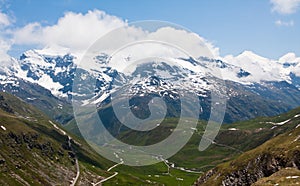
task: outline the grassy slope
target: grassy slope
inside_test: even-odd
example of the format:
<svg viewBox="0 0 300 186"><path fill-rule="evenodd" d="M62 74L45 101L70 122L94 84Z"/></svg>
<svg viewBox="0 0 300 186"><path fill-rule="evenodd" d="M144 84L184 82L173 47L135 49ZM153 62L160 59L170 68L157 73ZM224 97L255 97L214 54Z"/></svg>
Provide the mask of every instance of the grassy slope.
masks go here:
<svg viewBox="0 0 300 186"><path fill-rule="evenodd" d="M300 170L293 168L284 168L286 169L282 169L268 177L260 179L255 184L254 182L253 186L273 186L277 184L283 186L288 186L299 185L300 183Z"/></svg>
<svg viewBox="0 0 300 186"><path fill-rule="evenodd" d="M206 125L206 122L199 122L197 129L188 144L179 152L168 160L174 162L178 167L182 167L197 171L206 171L214 167L223 162L226 162L235 158L242 154L244 152L252 149L262 144L275 136L279 135L292 130L300 123L300 117L293 117L300 112L300 108L299 108L288 112L288 113L273 117L264 117L242 122L235 123L230 125L223 125L216 139L216 144L213 144L206 150L200 153L197 149L204 130ZM123 180L126 179L126 175L130 174L135 176L142 180L149 180L153 183L154 182L169 185L181 183L179 185L191 185L199 174L188 173L175 169L171 169L171 173L175 172L173 176L166 175L167 167L162 163L156 165L145 167L136 167L136 168L121 166L116 169L122 173L108 183L112 184L119 183L123 183ZM168 130L175 125L172 118L165 123L165 127L158 133L149 133L144 136L139 136L134 133L124 133L120 138L123 140L134 144L138 141L139 145L150 143L154 138L156 140L165 137ZM275 126L269 122L278 123L289 119L292 119L284 125L270 129ZM185 180L181 181L177 180L176 178L182 178ZM236 128L236 131L228 130L231 128ZM155 175L159 175L159 177L155 177Z"/></svg>
<svg viewBox="0 0 300 186"><path fill-rule="evenodd" d="M3 98L0 102L0 125L6 128L6 130L0 129L0 144L1 148L0 155L0 185L43 185L64 184L68 185L70 180L76 176L76 168L74 164L74 158L71 157L74 150L80 162L81 172L80 182L85 183L94 179L99 180L112 174L102 170L104 170L113 164L102 158L88 147L84 141L73 136L72 147L75 150L68 149L68 137L53 127L48 118L44 114L17 98L8 94L0 93L0 98Z"/></svg>
<svg viewBox="0 0 300 186"><path fill-rule="evenodd" d="M286 114L270 118L258 118L253 120L231 124L232 125L223 125L216 140L216 144L211 145L208 149L203 152L199 152L197 148L205 128L206 122L199 122L197 130L187 145L177 154L169 159L170 162L174 162L177 167L182 167L197 171L206 171L216 166L221 163L235 158L245 151L255 148L274 136L293 129L299 123L299 118L293 118L294 115L300 113L300 109L296 109ZM120 185L163 185L190 185L199 177L199 173L189 173L176 169L170 169L171 175L166 174L167 168L164 163L159 163L155 165L144 167L138 167L118 166L109 173L102 171L114 164L102 158L88 147L85 142L76 136L71 137L83 145L80 146L73 144L73 147L79 159L82 170L86 170L81 177L88 177L96 181L100 179L97 175L105 177L111 175L114 171L118 171L119 175L112 179L104 183L104 185L114 185L118 183ZM19 118L10 119L9 123L22 123L10 129L13 125L6 127L10 130L15 130L20 132L29 129L43 134L48 142L49 138L58 140L61 144L66 141L66 137L58 133L49 123L47 117L21 101L11 97L7 101L12 100L9 105L18 111L20 116L27 116L38 119L38 122L28 120L28 118ZM176 125L176 121L169 119L159 133L151 133L145 136L139 136L129 133L124 133L119 137L123 140L135 144L138 140L140 145L151 143L154 139L159 141L167 136L169 129ZM286 124L270 130L274 126L268 122L281 122L291 118L293 119ZM22 108L29 108L34 111L31 116L29 111ZM227 130L232 127L239 129L235 131ZM26 126L24 129L19 126ZM71 164L71 169L75 167Z"/></svg>
<svg viewBox="0 0 300 186"><path fill-rule="evenodd" d="M209 172L213 175L209 175L208 172L201 180L205 177L209 179L201 185L220 185L224 180L228 180L228 176L236 175L240 172L247 171L242 174L250 174L247 178L251 178L256 179L261 177L259 176L269 176L275 172L276 172L278 168L291 167L297 166L300 167L299 159L300 147L300 127L296 128L294 124L299 124L299 117L294 117L296 113L299 114L298 109L276 118L275 116L274 121L280 121L279 117L280 118L291 118L293 119L282 127L288 128L292 126L295 128L290 131L279 135L268 141L256 148L252 150L246 152L241 155L233 160L217 166L217 167Z"/></svg>

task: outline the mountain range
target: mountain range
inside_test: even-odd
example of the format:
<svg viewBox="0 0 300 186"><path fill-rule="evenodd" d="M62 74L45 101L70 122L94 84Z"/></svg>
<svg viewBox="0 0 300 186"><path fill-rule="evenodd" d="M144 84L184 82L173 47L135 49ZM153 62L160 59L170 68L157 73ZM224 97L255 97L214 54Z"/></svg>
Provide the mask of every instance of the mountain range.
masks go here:
<svg viewBox="0 0 300 186"><path fill-rule="evenodd" d="M202 185L248 185L252 184L261 185L275 184L296 185L299 181L299 134L300 107L287 113L272 117L264 117L235 123L228 125L223 125L218 135L209 148L202 152L198 151L199 140L202 138L207 121L199 121L192 138L176 155L168 159L162 159L162 162L151 166L133 167L107 161L91 149L82 138L74 136L37 109L18 98L6 93L0 93L0 143L1 147L0 158L0 185L49 185L58 184L95 185L104 183L108 185L189 185L193 184ZM176 124L176 118L169 118L163 122L159 133L152 131L142 135L132 131L125 131L120 134L120 139L131 144L142 145L148 145L165 137Z"/></svg>
<svg viewBox="0 0 300 186"><path fill-rule="evenodd" d="M213 59L205 57L200 57L196 59L187 56L179 58L152 60L145 63L132 66L128 75L124 70L133 60L129 56L116 63L107 63L110 59L106 53L100 53L93 57L92 63L84 63L76 55L51 52L44 50L30 50L25 52L17 59L13 58L1 64L0 79L0 90L12 93L35 105L60 123L65 124L72 122L72 111L70 101L74 95L80 99L81 104L95 104L100 108L110 103L110 96L120 85L131 83L130 94L142 97L154 94L169 99L175 105L179 89L196 93L201 103L202 111L198 118L208 120L209 116L211 90L221 91L222 96L227 98L227 107L224 120L225 123L231 123L240 120L245 120L260 116L270 116L285 112L298 106L300 102L299 80L300 76L300 60L292 52L275 61L257 55L250 51L246 51L237 56L228 56L218 59ZM84 87L89 89L93 96L87 96L75 90L73 84L75 78L77 89ZM175 107L170 116L177 116L180 109Z"/></svg>

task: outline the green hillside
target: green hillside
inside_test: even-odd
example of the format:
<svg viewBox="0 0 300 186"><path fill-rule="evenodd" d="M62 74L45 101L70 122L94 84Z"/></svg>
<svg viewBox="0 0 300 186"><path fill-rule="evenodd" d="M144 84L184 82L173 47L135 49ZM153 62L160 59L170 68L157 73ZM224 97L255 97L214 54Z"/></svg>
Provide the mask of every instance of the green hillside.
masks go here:
<svg viewBox="0 0 300 186"><path fill-rule="evenodd" d="M174 156L163 162L154 165L141 167L132 167L124 165L118 165L103 158L96 153L80 138L66 132L42 113L18 98L5 93L0 93L0 143L1 147L0 158L0 185L69 185L77 175L76 158L79 162L80 176L76 181L77 185L93 185L90 183L99 183L104 180L103 185L192 185L199 176L208 177L206 171L212 169L224 173L224 180L227 172L231 173L243 167L247 161L265 152L271 156L272 152L280 154L285 154L283 158L290 157L295 151L288 150L298 147L294 145L289 146L288 142L299 136L299 128L295 129L300 122L300 107L285 114L273 117L258 118L251 120L227 125L223 125L212 145L203 152L198 151L198 146L205 129L207 122L199 121L197 128L187 145ZM177 119L167 118L161 125L160 129L140 134L130 131L124 131L117 136L121 141L136 145L143 145L152 144L168 136L177 123ZM258 176L254 181L269 183L269 180L260 180ZM229 161L235 162L232 167L230 163L220 164ZM282 179L287 174L282 172ZM272 148L265 144L271 144ZM298 140L294 143L299 145ZM209 178L213 179L214 174ZM278 143L283 145L273 145ZM109 171L105 171L113 166ZM270 180L275 180L271 176Z"/></svg>
<svg viewBox="0 0 300 186"><path fill-rule="evenodd" d="M68 185L74 182L78 169L76 163L78 159L80 173L76 183L82 185L95 181L99 181L112 174L104 170L113 164L101 158L88 147L85 142L73 136L66 133L42 113L18 98L5 93L0 93L0 174L0 185Z"/></svg>
<svg viewBox="0 0 300 186"><path fill-rule="evenodd" d="M106 183L120 183L124 178L122 177L122 172L130 173L142 179L146 179L152 183L159 183L167 185L191 185L196 179L196 177L224 162L227 162L238 157L247 151L255 148L263 144L267 141L275 137L290 131L293 131L300 122L300 107L285 114L273 117L264 117L228 125L223 125L218 135L211 146L203 152L198 151L198 146L206 126L206 122L200 121L194 134L186 146L175 155L168 160L169 164L175 163L175 168L170 167L170 174L168 174L168 167L162 163L156 165L145 167L138 167L134 168L125 166L120 166L116 168L121 174ZM176 120L169 118L163 123L160 132L148 132L143 135L133 132L124 132L118 137L122 140L135 145L146 145L162 139L168 135L171 128L175 126ZM179 177L184 180L180 181Z"/></svg>
<svg viewBox="0 0 300 186"><path fill-rule="evenodd" d="M215 168L209 171L198 179L197 185L249 185L257 182L256 185L267 185L270 183L276 182L274 184L294 185L291 183L299 183L300 179L297 175L299 174L300 164L300 119L298 114L299 108L286 114L271 118L264 118L248 124L247 129L252 125L254 127L261 124L270 124L277 127L269 130L273 130L277 128L282 128L283 131L287 130L288 131L269 140L258 147L244 153L233 160L219 165ZM290 176L292 180L282 178ZM250 140L256 140L255 138Z"/></svg>

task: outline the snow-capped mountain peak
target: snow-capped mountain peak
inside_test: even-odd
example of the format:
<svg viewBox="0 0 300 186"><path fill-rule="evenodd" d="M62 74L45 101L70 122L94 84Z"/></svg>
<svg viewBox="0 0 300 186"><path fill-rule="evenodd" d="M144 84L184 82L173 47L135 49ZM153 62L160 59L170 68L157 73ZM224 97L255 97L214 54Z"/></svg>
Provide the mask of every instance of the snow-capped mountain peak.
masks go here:
<svg viewBox="0 0 300 186"><path fill-rule="evenodd" d="M220 78L246 85L257 83L272 81L280 82L285 81L298 87L300 74L300 59L293 53L289 53L278 60L271 60L260 56L251 51L245 51L237 56L230 55L220 59L211 59L204 56L197 59L184 57L180 58L177 57L173 59L169 58L167 59L173 63L164 63L163 61L151 62L133 66L131 75L138 77L153 77L157 75L167 76L161 79L171 85L174 82L181 82L173 85L179 87L184 87L188 90L194 90L202 95L203 92L208 89L205 79L208 74L212 75L223 74ZM101 52L92 59L93 63L87 65L87 69L82 66L78 67L76 61L78 58L67 52L54 55L55 50L46 49L44 50L30 50L23 53L18 60L12 59L13 65L5 65L5 74L19 78L39 85L51 91L53 95L61 97L67 97L72 95L72 85L76 69L80 68L82 71L80 75L83 80L88 76L92 76L97 79L97 85L96 90L100 94L112 89L112 84L118 76L126 79L129 76L119 70L118 66L130 65L134 56L129 54L127 55L133 57L121 61L122 65L115 65L119 61L114 61L113 65L109 65L110 57L106 54ZM147 89L153 89L153 86L141 86Z"/></svg>
<svg viewBox="0 0 300 186"><path fill-rule="evenodd" d="M53 95L61 97L67 97L67 92L71 90L72 79L75 69L76 71L76 66L73 62L75 57L69 54L61 55L48 55L42 54L37 50L30 50L23 53L20 57L18 61L18 66L15 67L14 71L15 71L14 75L19 78L23 79L32 83L36 83L45 88L51 91Z"/></svg>
<svg viewBox="0 0 300 186"><path fill-rule="evenodd" d="M300 57L297 57L295 53L288 53L284 55L278 60L280 63L300 63Z"/></svg>
<svg viewBox="0 0 300 186"><path fill-rule="evenodd" d="M293 81L290 75L295 74L300 75L300 66L297 67L298 63L290 63L289 60L293 61L297 61L298 59L295 54L291 53L287 54L278 60L274 60L263 57L258 55L251 51L245 51L239 55L235 56L229 55L224 57L223 60L228 63L242 68L242 69L251 74L245 78L239 79L240 80L229 79L238 82L248 82L257 83L267 81L286 81L292 83Z"/></svg>
<svg viewBox="0 0 300 186"><path fill-rule="evenodd" d="M59 53L55 56L55 51L39 50L30 50L21 55L19 59L13 59L2 64L0 75L0 90L14 92L18 91L22 94L24 82L31 85L26 87L42 87L50 91L54 96L66 98L79 97L79 104L95 104L99 106L109 104L111 95L115 93L117 94L119 89L126 85L131 87L126 93L134 96L140 99L151 95L160 96L172 103L178 99L181 92L190 91L196 94L205 105L209 105L209 96L212 89L220 90L222 93L228 90L227 94L221 94L227 97L238 102L251 104L252 99L257 99L261 101L258 103L264 105L267 98L271 111L278 112L277 107L286 108L284 104L288 105L297 106L300 93L300 66L299 59L295 54L290 53L277 60L273 60L262 57L250 51L246 51L239 55L235 56L227 56L223 58L214 59L203 56L195 59L187 56L177 56L173 58L169 57L164 59L160 58L156 60L146 60L142 63L135 63L135 57L132 53L121 57L120 60L115 60L113 65L110 64L111 57L107 54L100 51L95 56L91 56L90 62L79 66L77 54L63 53ZM129 73L122 71L122 67L130 66ZM74 79L78 87L83 92L76 92L76 86L74 90ZM208 113L203 113L203 118L207 120ZM234 121L235 118L227 118L227 121ZM226 85L222 83L222 79L227 80ZM252 117L252 114L246 113L245 116ZM243 110L243 106L236 109ZM217 76L218 73L223 76ZM93 97L88 97L92 94ZM273 107L274 102L276 106Z"/></svg>
<svg viewBox="0 0 300 186"><path fill-rule="evenodd" d="M241 60L245 60L245 63L254 62L254 63L257 62L269 62L270 60L266 58L256 54L254 52L250 51L248 51L246 50L236 57L237 58Z"/></svg>

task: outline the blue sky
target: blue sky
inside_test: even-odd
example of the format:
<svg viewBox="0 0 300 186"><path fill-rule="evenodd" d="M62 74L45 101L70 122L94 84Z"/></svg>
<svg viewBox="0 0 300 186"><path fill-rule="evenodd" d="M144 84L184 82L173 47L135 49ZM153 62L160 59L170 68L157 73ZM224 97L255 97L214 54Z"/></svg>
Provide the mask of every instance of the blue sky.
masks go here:
<svg viewBox="0 0 300 186"><path fill-rule="evenodd" d="M188 0L184 1L174 0L154 0L150 1L130 0L102 0L96 1L88 0L84 1L76 0L53 0L49 1L33 0L2 0L1 12L9 17L11 23L2 32L11 31L23 27L33 22L37 22L43 26L52 25L57 24L58 19L64 16L66 12L80 13L84 14L89 10L93 10L97 9L130 22L142 20L162 20L172 22L183 26L198 34L214 44L216 47L220 48L220 55L223 56L230 54L237 55L245 50L250 50L260 55L270 58L276 59L289 52L295 52L299 57L300 53L300 12L297 8L300 2L292 5L286 3L293 3L292 0L228 0L224 1L216 0ZM10 48L11 53L15 54L23 50L26 50L29 46L25 44L13 44ZM2 39L6 39L6 34L2 34Z"/></svg>

